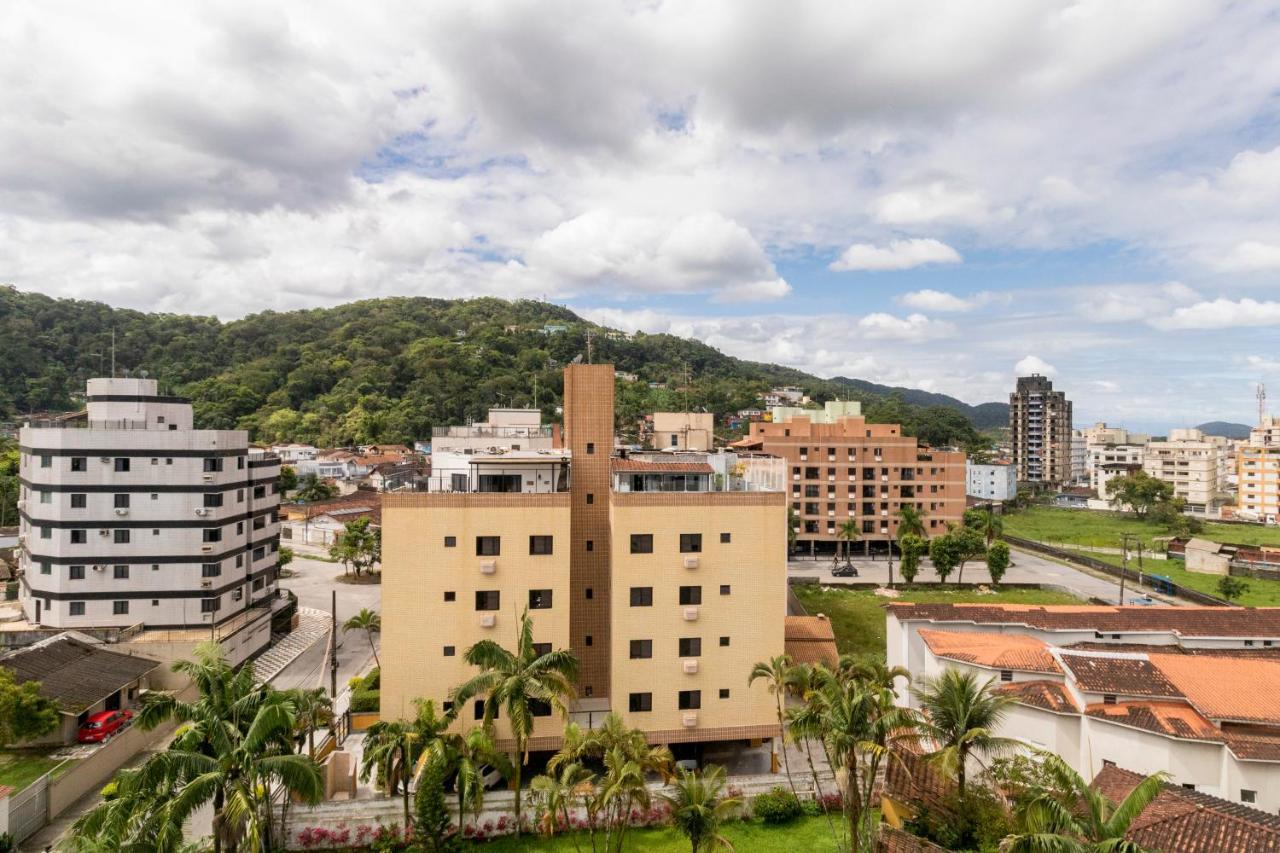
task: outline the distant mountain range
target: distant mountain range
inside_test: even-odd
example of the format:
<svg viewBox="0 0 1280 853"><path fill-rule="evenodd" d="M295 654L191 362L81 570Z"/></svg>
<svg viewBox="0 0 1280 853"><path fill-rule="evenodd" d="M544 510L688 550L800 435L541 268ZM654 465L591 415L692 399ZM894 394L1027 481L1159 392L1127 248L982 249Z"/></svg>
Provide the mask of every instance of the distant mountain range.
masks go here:
<svg viewBox="0 0 1280 853"><path fill-rule="evenodd" d="M897 396L906 404L924 407L941 406L960 412L979 430L1007 426L1009 421L1009 407L1007 403L993 402L971 405L948 395L908 388L882 385L864 380L844 377L832 377L831 382L878 397Z"/></svg>
<svg viewBox="0 0 1280 853"><path fill-rule="evenodd" d="M1219 436L1231 439L1248 439L1251 430L1251 426L1238 423L1219 421L1213 421L1200 424L1196 427L1207 435Z"/></svg>

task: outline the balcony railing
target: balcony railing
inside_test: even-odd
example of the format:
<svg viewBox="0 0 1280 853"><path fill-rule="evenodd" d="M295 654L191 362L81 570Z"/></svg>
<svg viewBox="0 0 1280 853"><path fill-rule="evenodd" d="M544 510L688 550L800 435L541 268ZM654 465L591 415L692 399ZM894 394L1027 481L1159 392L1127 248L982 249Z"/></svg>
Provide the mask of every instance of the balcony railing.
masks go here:
<svg viewBox="0 0 1280 853"><path fill-rule="evenodd" d="M107 419L101 420L73 419L39 419L26 422L27 427L42 429L90 429L113 430L142 430L151 429L159 431L169 429L165 424L150 425L144 420Z"/></svg>
<svg viewBox="0 0 1280 853"><path fill-rule="evenodd" d="M549 425L527 426L504 426L471 425L467 426L437 426L432 428L432 438L551 438L553 428Z"/></svg>

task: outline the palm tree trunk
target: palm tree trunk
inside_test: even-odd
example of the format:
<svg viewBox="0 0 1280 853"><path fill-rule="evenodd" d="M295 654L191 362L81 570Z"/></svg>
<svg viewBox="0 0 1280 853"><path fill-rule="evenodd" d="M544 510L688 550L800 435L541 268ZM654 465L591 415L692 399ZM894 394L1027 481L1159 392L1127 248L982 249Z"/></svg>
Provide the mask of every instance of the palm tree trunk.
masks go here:
<svg viewBox="0 0 1280 853"><path fill-rule="evenodd" d="M959 800L963 803L966 785L966 775L967 751L962 745L959 749L959 761L957 769L957 792Z"/></svg>
<svg viewBox="0 0 1280 853"><path fill-rule="evenodd" d="M214 794L214 849L215 853L222 853L223 845L222 846L221 813L225 801L222 789L219 787Z"/></svg>
<svg viewBox="0 0 1280 853"><path fill-rule="evenodd" d="M514 781L515 785L514 792L515 821L516 823L515 834L518 839L522 833L521 818L521 804L522 766L521 760L524 753L523 748L523 744L517 744L516 753L514 757Z"/></svg>
<svg viewBox="0 0 1280 853"><path fill-rule="evenodd" d="M803 738L806 757L809 769L812 777L814 788L814 793L820 809L825 817L837 847L839 846L834 824L829 812L822 801L822 793L816 767L813 761L812 751L808 738Z"/></svg>
<svg viewBox="0 0 1280 853"><path fill-rule="evenodd" d="M779 691L775 693L777 716L780 728L777 748L781 751L783 760L784 770L787 776L788 782L794 796L798 799L798 793L789 766L789 758L786 751L784 718L783 714L781 685L779 685Z"/></svg>
<svg viewBox="0 0 1280 853"><path fill-rule="evenodd" d="M375 647L371 630L366 631L368 641L371 648L371 651L375 660L375 665L380 669L380 662L377 651Z"/></svg>

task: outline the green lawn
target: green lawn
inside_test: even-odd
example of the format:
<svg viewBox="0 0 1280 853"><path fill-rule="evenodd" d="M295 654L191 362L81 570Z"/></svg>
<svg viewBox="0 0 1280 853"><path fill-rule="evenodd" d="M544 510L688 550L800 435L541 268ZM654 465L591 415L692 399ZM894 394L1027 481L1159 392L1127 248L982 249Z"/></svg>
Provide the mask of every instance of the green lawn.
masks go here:
<svg viewBox="0 0 1280 853"><path fill-rule="evenodd" d="M816 584L796 584L791 588L810 615L823 613L830 619L839 651L845 653L883 657L885 652L885 615L882 606L891 600L924 603L961 603L965 602L1031 604L1080 604L1080 598L1061 592L1030 589L1006 589L983 595L974 589L940 590L929 585L921 585L901 590L897 600L877 596L870 590L824 588Z"/></svg>
<svg viewBox="0 0 1280 853"><path fill-rule="evenodd" d="M16 790L22 789L60 763L59 760L52 759L40 754L21 752L7 752L0 752L0 785L12 786Z"/></svg>
<svg viewBox="0 0 1280 853"><path fill-rule="evenodd" d="M833 844L826 820L821 817L798 818L794 823L776 827L766 827L758 821L735 822L726 825L722 833L733 845L735 850L756 853L797 853L801 851L832 849ZM670 827L658 829L630 830L626 837L626 849L648 851L656 853L685 853L690 849L688 840ZM573 835L566 834L549 838L524 836L517 842L514 838L506 837L474 847L488 851L532 851L536 853L564 853L575 850ZM589 850L591 845L584 833L577 838L582 850Z"/></svg>
<svg viewBox="0 0 1280 853"><path fill-rule="evenodd" d="M1121 544L1121 536L1126 533L1138 536L1146 547L1151 547L1153 538L1167 538L1171 536L1164 527L1153 523L1106 512L1036 506L1004 515L1003 529L1009 535L1038 541L1118 548ZM1280 545L1280 528L1257 525L1231 525L1207 522L1198 536L1217 542L1253 545Z"/></svg>
<svg viewBox="0 0 1280 853"><path fill-rule="evenodd" d="M1181 586L1220 597L1217 586L1221 576L1187 571L1180 560L1144 560L1143 569L1145 573L1164 575ZM1280 606L1280 581L1254 578L1242 578L1249 586L1249 591L1236 601L1242 605L1256 607L1269 607ZM1118 566L1122 565L1122 556L1083 551L1078 550L1078 554ZM1129 571L1136 573L1138 568L1136 559L1130 558Z"/></svg>

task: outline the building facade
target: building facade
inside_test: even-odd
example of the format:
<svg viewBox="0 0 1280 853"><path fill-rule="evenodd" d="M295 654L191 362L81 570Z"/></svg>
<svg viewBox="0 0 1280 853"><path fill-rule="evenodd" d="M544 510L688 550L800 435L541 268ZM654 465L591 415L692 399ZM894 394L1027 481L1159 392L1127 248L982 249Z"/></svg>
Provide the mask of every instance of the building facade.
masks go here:
<svg viewBox="0 0 1280 853"><path fill-rule="evenodd" d="M1012 464L1006 463L978 464L966 461L966 492L967 496L987 501L1010 501L1017 495L1017 476L1016 469Z"/></svg>
<svg viewBox="0 0 1280 853"><path fill-rule="evenodd" d="M1011 450L1019 481L1035 484L1058 485L1070 483L1072 479L1072 405L1063 391L1054 391L1051 380L1038 374L1027 377L1018 377L1015 392L1010 395L1010 410Z"/></svg>
<svg viewBox="0 0 1280 853"><path fill-rule="evenodd" d="M573 650L580 670L570 718L586 727L598 725L611 710L659 744L766 739L778 735L772 700L763 684L746 685L752 662L782 653L785 644L786 572L785 492L717 490L712 466L704 461L634 461L614 456L613 370L610 365L571 365L565 372L564 425L566 473L551 490L538 490L526 476L519 491L494 491L495 479L469 479L467 491L386 495L383 503L382 718L410 719L417 698L451 702L451 690L475 673L461 657L477 641L490 638L509 648L514 642L522 611L529 610L536 643ZM564 721L547 713L535 720L533 750L557 748ZM479 706L461 710L467 725L483 710ZM502 718L497 720L499 738L508 736Z"/></svg>
<svg viewBox="0 0 1280 853"><path fill-rule="evenodd" d="M1142 466L1147 474L1172 484L1175 497L1185 500L1187 511L1205 513L1218 502L1226 487L1226 439L1204 435L1199 429L1174 429L1165 440L1147 442Z"/></svg>
<svg viewBox="0 0 1280 853"><path fill-rule="evenodd" d="M1280 420L1266 415L1260 425L1252 429L1249 440L1238 444L1235 449L1235 459L1237 478L1237 515L1247 520L1275 523L1280 522Z"/></svg>
<svg viewBox="0 0 1280 853"><path fill-rule="evenodd" d="M654 449L707 451L712 449L714 442L714 413L680 412L654 412L653 417L653 427L652 440Z"/></svg>
<svg viewBox="0 0 1280 853"><path fill-rule="evenodd" d="M1142 469L1146 450L1144 445L1125 445L1095 444L1090 447L1088 468L1089 474L1089 484L1100 500L1111 500L1107 484L1117 476L1128 476Z"/></svg>
<svg viewBox="0 0 1280 853"><path fill-rule="evenodd" d="M155 379L90 379L85 418L24 426L20 433L22 609L30 623L55 628L110 627L181 628L222 625L266 605L276 595L280 459L250 448L245 430L194 430L190 403L158 394Z"/></svg>
<svg viewBox="0 0 1280 853"><path fill-rule="evenodd" d="M896 540L900 509L909 505L922 513L927 535L945 532L947 522L961 522L965 505L966 460L962 452L935 450L920 446L915 438L902 435L900 425L867 423L861 416L837 416L829 422L815 422L807 415L795 415L786 420L752 424L748 436L734 446L757 450L784 459L790 478L790 500L797 522L796 547L814 553L836 549L842 524L854 520L863 550L886 549Z"/></svg>

